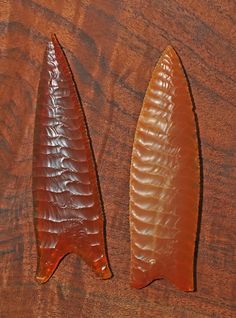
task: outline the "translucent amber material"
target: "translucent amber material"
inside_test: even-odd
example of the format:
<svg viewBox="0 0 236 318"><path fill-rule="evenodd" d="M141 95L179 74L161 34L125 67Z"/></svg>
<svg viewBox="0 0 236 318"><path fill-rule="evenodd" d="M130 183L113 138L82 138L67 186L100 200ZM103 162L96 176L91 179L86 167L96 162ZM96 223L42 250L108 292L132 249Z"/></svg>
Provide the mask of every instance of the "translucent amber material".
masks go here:
<svg viewBox="0 0 236 318"><path fill-rule="evenodd" d="M196 233L198 220L199 194L200 181L198 144L195 120L192 103L187 82L179 58L172 47L167 47L156 66L147 90L136 130L132 155L130 181L130 216L131 238L131 276L132 286L138 288L144 287L156 279L165 278L169 280L178 288L185 291L192 291L194 287L193 271Z"/></svg>
<svg viewBox="0 0 236 318"><path fill-rule="evenodd" d="M38 267L36 279L40 282L46 282L53 273L61 259L68 253L74 253L82 257L87 264L104 279L111 277L105 249L103 215L97 181L96 173L84 116L69 66L62 50L55 36L53 36L47 47L44 58L39 85L36 114L33 159L33 197L35 213L35 223L38 253Z"/></svg>

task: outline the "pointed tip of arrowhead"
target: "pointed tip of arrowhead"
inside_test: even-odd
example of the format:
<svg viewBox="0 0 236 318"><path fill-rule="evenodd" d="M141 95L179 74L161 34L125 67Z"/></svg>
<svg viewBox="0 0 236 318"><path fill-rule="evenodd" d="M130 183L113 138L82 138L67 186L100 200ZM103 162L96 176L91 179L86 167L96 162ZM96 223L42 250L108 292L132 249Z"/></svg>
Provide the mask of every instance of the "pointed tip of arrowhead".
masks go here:
<svg viewBox="0 0 236 318"><path fill-rule="evenodd" d="M50 35L52 40L57 37L56 36L56 35L53 31Z"/></svg>
<svg viewBox="0 0 236 318"><path fill-rule="evenodd" d="M168 45L165 50L169 50L173 51L174 49L172 45Z"/></svg>
<svg viewBox="0 0 236 318"><path fill-rule="evenodd" d="M51 41L54 43L58 43L58 41L57 37L55 33L51 33Z"/></svg>
<svg viewBox="0 0 236 318"><path fill-rule="evenodd" d="M168 45L164 51L163 50L163 55L168 54L175 55L173 56L178 56L176 50L172 47L174 46Z"/></svg>
<svg viewBox="0 0 236 318"><path fill-rule="evenodd" d="M55 33L51 33L51 42L53 43L54 47L60 47L60 45L57 37Z"/></svg>

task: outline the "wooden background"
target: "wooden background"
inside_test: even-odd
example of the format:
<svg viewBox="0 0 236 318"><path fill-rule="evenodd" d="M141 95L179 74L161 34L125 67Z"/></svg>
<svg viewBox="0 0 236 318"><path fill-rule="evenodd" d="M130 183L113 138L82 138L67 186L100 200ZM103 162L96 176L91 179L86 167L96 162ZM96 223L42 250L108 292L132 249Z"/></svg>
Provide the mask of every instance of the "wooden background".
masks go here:
<svg viewBox="0 0 236 318"><path fill-rule="evenodd" d="M0 193L0 318L39 317L118 317L180 317L236 317L235 302L236 297L235 274L235 169L236 113L235 109L236 35L235 21L236 4L233 0L29 0L0 0ZM129 265L130 261L128 207L128 187L131 150L135 128L145 92L154 66L167 44L172 44L181 57L190 81L200 128L204 174L204 192L197 269L197 293L186 293L178 291L166 281L157 281L143 290L132 290L129 285ZM33 127L38 83L44 48L51 32L55 32L66 52L78 86L89 126L97 161L106 214L109 256L114 276L110 281L100 281L80 259L72 255L64 259L52 279L46 285L38 285L34 280L37 259L33 223L31 180Z"/></svg>

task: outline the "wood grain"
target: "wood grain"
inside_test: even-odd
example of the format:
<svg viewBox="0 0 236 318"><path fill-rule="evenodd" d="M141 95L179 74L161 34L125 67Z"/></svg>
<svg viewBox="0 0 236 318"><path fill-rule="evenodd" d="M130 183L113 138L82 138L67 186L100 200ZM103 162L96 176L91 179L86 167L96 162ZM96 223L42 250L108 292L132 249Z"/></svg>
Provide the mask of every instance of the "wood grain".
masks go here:
<svg viewBox="0 0 236 318"><path fill-rule="evenodd" d="M201 0L197 1L171 0L164 1L66 0L57 1L35 0L0 0L0 98L0 211L1 215L0 236L0 318L31 317L184 317L234 317L235 313L235 148L235 130L236 114L235 107L236 39L235 20L236 4L234 0L219 1ZM190 81L199 122L204 177L201 225L197 270L197 292L189 294L178 291L166 281L157 281L145 289L135 291L129 285L130 250L128 212L128 191L130 160L135 128L145 92L154 66L161 53L168 44L174 46L181 57ZM50 282L41 287L34 280L37 258L33 223L32 190L31 186L33 126L39 77L45 45L53 31L57 33L64 48L77 82L89 126L97 163L106 214L108 250L114 278L108 281L96 280L84 263L72 255L67 257Z"/></svg>

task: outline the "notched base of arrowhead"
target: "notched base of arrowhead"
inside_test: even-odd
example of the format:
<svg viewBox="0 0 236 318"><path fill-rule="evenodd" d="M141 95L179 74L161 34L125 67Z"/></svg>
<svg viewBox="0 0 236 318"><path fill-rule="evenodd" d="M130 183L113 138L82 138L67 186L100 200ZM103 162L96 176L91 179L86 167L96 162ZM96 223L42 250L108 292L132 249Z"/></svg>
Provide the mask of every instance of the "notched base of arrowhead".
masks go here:
<svg viewBox="0 0 236 318"><path fill-rule="evenodd" d="M178 289L182 291L189 292L194 292L195 290L193 277L189 276L188 278L184 277L184 273L180 278L178 275L170 275L172 274L166 275L158 275L160 274L150 277L149 278L148 274L143 274L141 278L140 273L137 275L138 279L135 279L135 275L134 274L131 278L131 287L138 289L141 289L146 287L156 280L160 280L165 279L173 285Z"/></svg>
<svg viewBox="0 0 236 318"><path fill-rule="evenodd" d="M47 282L51 277L57 268L59 264L63 258L70 254L69 252L65 252L63 253L58 249L59 250L53 249L55 250L49 249L44 249L43 251L41 250L38 264L37 273L35 279L38 283L42 284ZM90 266L97 276L104 280L109 279L113 276L108 264L106 257L105 257L96 262L90 263L85 258L85 262ZM75 252L71 252L71 254L74 254L83 259L84 259L81 255Z"/></svg>

